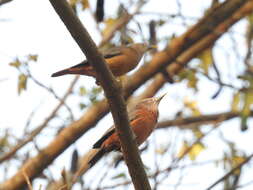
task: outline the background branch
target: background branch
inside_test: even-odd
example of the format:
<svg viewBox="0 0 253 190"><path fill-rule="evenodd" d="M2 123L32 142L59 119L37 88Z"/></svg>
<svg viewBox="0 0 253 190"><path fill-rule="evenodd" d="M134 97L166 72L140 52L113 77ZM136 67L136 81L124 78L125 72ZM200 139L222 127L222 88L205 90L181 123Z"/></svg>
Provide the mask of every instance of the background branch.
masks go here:
<svg viewBox="0 0 253 190"><path fill-rule="evenodd" d="M38 174L52 161L63 151L70 145L74 142L83 134L93 127L108 111L108 107L104 99L95 105L91 106L81 118L68 126L46 147L35 157L27 161L24 167L34 167L35 170L34 173ZM129 96L142 84L149 79L155 73L159 72L159 67L155 66L158 61L160 65L162 64L166 65L180 55L184 55L179 51L185 52L184 56L180 60L182 60L185 56L185 60L190 60L190 57L194 57L194 55L190 55L189 51L183 51L188 44L186 39L191 37L186 35L191 32L187 32L183 35L175 39L166 50L156 53L147 67L141 68L134 75L128 78L124 85L125 89L124 88L125 97ZM237 21L249 13L252 9L252 1L244 1L244 5L240 10L238 5L236 5L236 9L233 8L234 13L237 9L237 13L233 14L229 11L228 15L232 16L224 20L224 17L217 22L213 22L213 23L210 27L212 32L202 38L202 46L198 46L203 48L205 40L210 39L209 44L213 43L222 35L222 31L226 31L230 27ZM169 66L168 70L173 76L182 69L187 62L183 64L174 63ZM50 152L49 160L44 161L44 152ZM198 27L191 27L195 29L195 38L198 32ZM38 170L37 165L41 165L41 168ZM228 3L238 2L240 1L232 1L232 0ZM168 50L176 51L174 56L173 52ZM196 44L201 41L196 40ZM212 11L221 11L219 9ZM17 176L12 179L17 179L18 174ZM206 30L210 31L210 28L206 29ZM151 71L153 68L155 72ZM223 14L227 13L225 11ZM189 57L186 59L187 55ZM209 46L208 44L205 46ZM173 49L175 46L175 50ZM11 178L9 182L11 182ZM149 69L147 68L152 67Z"/></svg>

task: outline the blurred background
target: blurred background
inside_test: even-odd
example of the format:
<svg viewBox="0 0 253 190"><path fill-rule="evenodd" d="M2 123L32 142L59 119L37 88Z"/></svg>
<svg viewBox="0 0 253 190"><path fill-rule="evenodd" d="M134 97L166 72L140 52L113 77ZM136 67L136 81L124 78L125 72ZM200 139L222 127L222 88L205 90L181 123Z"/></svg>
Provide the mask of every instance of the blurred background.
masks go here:
<svg viewBox="0 0 253 190"><path fill-rule="evenodd" d="M159 108L160 113L158 127L144 144L140 148L142 157L152 188L157 190L170 189L184 190L189 189L220 189L229 190L240 189L247 190L253 187L253 172L251 159L253 155L252 140L253 132L252 128L253 78L252 46L253 26L252 1L248 0L243 2L240 7L232 8L238 0L197 0L193 1L177 0L166 1L160 0L96 0L69 0L69 3L101 50L131 43L142 42L157 45L157 50L147 53L135 70L120 78L124 88L128 103L142 99L167 93L166 97L161 102ZM55 185L64 179L64 173L70 173L76 170L78 162L104 132L114 123L106 105L102 88L97 85L92 77L67 75L57 78L50 78L52 73L81 62L85 57L48 1L16 0L0 0L0 122L0 179L3 184L20 170L24 164L41 155L44 150L52 151L52 163L43 164L43 171L36 171L37 177L31 181L33 189L57 189ZM89 171L74 185L73 189L134 189L124 161L119 161L119 153L110 153ZM167 60L165 69L156 71L157 74L142 78L143 68L153 65L162 57L174 57ZM65 145L57 143L63 132L70 134Z"/></svg>

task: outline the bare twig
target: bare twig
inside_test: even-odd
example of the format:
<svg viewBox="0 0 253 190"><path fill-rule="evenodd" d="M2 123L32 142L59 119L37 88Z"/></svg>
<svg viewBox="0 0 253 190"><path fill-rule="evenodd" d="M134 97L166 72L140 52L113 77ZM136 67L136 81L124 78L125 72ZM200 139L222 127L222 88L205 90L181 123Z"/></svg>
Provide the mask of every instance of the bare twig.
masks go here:
<svg viewBox="0 0 253 190"><path fill-rule="evenodd" d="M12 157L17 151L28 143L33 140L33 138L41 132L47 125L51 119L55 117L56 114L61 107L64 103L67 98L72 91L75 85L78 80L78 77L74 77L76 78L71 82L71 84L63 97L63 98L59 99L61 100L54 110L51 113L45 120L42 124L33 130L28 137L19 142L18 143L16 146L12 147L10 151L1 156L0 157L0 163Z"/></svg>
<svg viewBox="0 0 253 190"><path fill-rule="evenodd" d="M129 97L137 88L148 80L156 73L160 72L159 68L162 65L166 66L169 63L175 59L175 57L182 56L181 61L184 57L186 62L188 61L193 58L196 52L192 52L194 48L196 51L196 46L201 49L208 47L216 41L226 30L243 17L252 11L252 1L244 0L243 2L245 6L241 9L237 4L231 8L227 7L227 9L215 9L212 22L205 21L206 17L180 37L175 39L173 43L170 44L169 51L158 52L154 57L148 66L149 67L142 68L129 78L125 86L125 97ZM32 170L32 176L36 175L42 171L46 167L64 150L79 138L83 134L93 127L108 111L108 107L104 99L98 103L90 107L85 114L85 115L78 120L72 123L66 128L46 147L36 157L32 158L23 166ZM4 189L14 187L18 188L25 184L21 176L20 172L18 172L10 179L1 184L0 188ZM169 71L173 76L180 71L180 69L186 65L187 62L184 65L170 64ZM199 27L199 25L203 25L208 22L208 28ZM239 1L229 0L228 3L237 3ZM228 15L224 17L219 17L219 13ZM45 154L48 156L48 160L43 159ZM194 43L195 47L188 49ZM188 43L189 38L194 40ZM220 19L214 19L218 17ZM206 33L206 36L202 35ZM203 30L208 30L204 32Z"/></svg>
<svg viewBox="0 0 253 190"><path fill-rule="evenodd" d="M103 38L101 42L100 43L100 47L104 46L106 43L107 42L113 37L116 31L120 29L128 23L134 16L135 15L139 12L142 7L146 2L142 0L137 2L139 3L136 6L135 11L131 14L126 13L123 17L121 17L117 23L113 26L107 34L106 36L103 36Z"/></svg>
<svg viewBox="0 0 253 190"><path fill-rule="evenodd" d="M52 94L58 101L63 103L63 104L66 108L70 114L70 117L73 122L74 118L74 117L70 107L64 102L66 101L62 101L62 99L57 95L53 89L45 85L36 79L31 73L29 69L27 69L27 72L30 79L33 79L31 80L35 82L33 83L35 83L39 86L43 88Z"/></svg>
<svg viewBox="0 0 253 190"><path fill-rule="evenodd" d="M239 169L251 160L253 156L253 153L251 154L247 157L246 156L245 160L232 169L227 173L219 179L206 189L206 190L210 190L218 184L225 180L227 178L231 175L234 174L235 171Z"/></svg>

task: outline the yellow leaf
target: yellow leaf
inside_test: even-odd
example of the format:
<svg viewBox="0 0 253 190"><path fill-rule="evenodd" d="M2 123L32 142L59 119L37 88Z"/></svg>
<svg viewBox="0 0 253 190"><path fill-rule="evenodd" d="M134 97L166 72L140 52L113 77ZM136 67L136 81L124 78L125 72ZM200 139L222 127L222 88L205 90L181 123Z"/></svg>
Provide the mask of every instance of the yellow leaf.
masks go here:
<svg viewBox="0 0 253 190"><path fill-rule="evenodd" d="M181 158L185 156L186 153L189 148L189 146L187 142L185 141L184 140L182 147L180 149L178 155L177 153L177 157L181 159Z"/></svg>
<svg viewBox="0 0 253 190"><path fill-rule="evenodd" d="M20 74L18 78L18 94L19 94L24 90L26 89L27 83L27 76L24 74Z"/></svg>
<svg viewBox="0 0 253 190"><path fill-rule="evenodd" d="M242 110L242 115L245 116L249 116L250 114L250 107L252 103L253 105L253 92L250 90L248 90L244 95L244 104Z"/></svg>
<svg viewBox="0 0 253 190"><path fill-rule="evenodd" d="M105 21L105 28L102 32L103 36L106 36L110 33L114 26L117 21L117 19L110 18L106 20Z"/></svg>
<svg viewBox="0 0 253 190"><path fill-rule="evenodd" d="M187 73L187 77L186 77L188 80L187 86L190 88L192 88L196 90L197 90L197 86L198 78L196 76L196 72L193 70L189 70Z"/></svg>
<svg viewBox="0 0 253 190"><path fill-rule="evenodd" d="M234 156L232 159L232 166L233 168L237 166L243 162L245 161L245 157L241 156ZM240 169L236 169L238 170L235 170L234 174L239 174L240 173Z"/></svg>
<svg viewBox="0 0 253 190"><path fill-rule="evenodd" d="M184 105L191 110L194 116L197 116L201 115L201 111L200 113L199 109L197 105L197 101L192 101L187 98L185 98L184 101Z"/></svg>
<svg viewBox="0 0 253 190"><path fill-rule="evenodd" d="M82 85L79 89L79 95L82 96L86 95L87 93L87 91L85 87L83 86Z"/></svg>
<svg viewBox="0 0 253 190"><path fill-rule="evenodd" d="M194 144L188 154L189 154L189 158L192 160L195 160L198 155L205 149L205 146L201 143L197 143L195 144Z"/></svg>
<svg viewBox="0 0 253 190"><path fill-rule="evenodd" d="M198 130L197 128L193 130L193 132L196 138L198 138L198 139L204 136L203 132L199 129Z"/></svg>
<svg viewBox="0 0 253 190"><path fill-rule="evenodd" d="M187 85L189 88L193 88L193 89L197 90L197 86L198 78L196 76L196 71L192 69L190 70L183 69L183 70L179 72L178 76L178 80L180 80L178 81L187 80Z"/></svg>
<svg viewBox="0 0 253 190"><path fill-rule="evenodd" d="M234 94L232 103L231 108L231 110L237 112L235 111L239 111L240 96L240 92L238 92Z"/></svg>
<svg viewBox="0 0 253 190"><path fill-rule="evenodd" d="M200 65L198 66L203 69L204 73L208 74L208 71L211 64L212 66L213 60L212 49L209 48L209 49L204 50L198 57L201 61Z"/></svg>
<svg viewBox="0 0 253 190"><path fill-rule="evenodd" d="M77 0L69 0L69 3L71 7L77 5L75 4L79 1Z"/></svg>
<svg viewBox="0 0 253 190"><path fill-rule="evenodd" d="M20 67L21 63L18 58L17 60L16 58L16 60L8 64L11 66L18 68Z"/></svg>
<svg viewBox="0 0 253 190"><path fill-rule="evenodd" d="M163 155L165 152L166 154L167 148L164 146L160 146L154 151L158 154Z"/></svg>
<svg viewBox="0 0 253 190"><path fill-rule="evenodd" d="M201 143L197 143L191 146L185 141L184 142L178 154L177 155L178 158L182 158L183 157L187 154L192 161L196 159L196 158L205 148L205 146Z"/></svg>
<svg viewBox="0 0 253 190"><path fill-rule="evenodd" d="M28 60L36 62L38 58L38 55L34 54L30 54L29 56L28 54Z"/></svg>
<svg viewBox="0 0 253 190"><path fill-rule="evenodd" d="M82 8L83 10L87 8L89 8L89 1L87 0L81 0Z"/></svg>

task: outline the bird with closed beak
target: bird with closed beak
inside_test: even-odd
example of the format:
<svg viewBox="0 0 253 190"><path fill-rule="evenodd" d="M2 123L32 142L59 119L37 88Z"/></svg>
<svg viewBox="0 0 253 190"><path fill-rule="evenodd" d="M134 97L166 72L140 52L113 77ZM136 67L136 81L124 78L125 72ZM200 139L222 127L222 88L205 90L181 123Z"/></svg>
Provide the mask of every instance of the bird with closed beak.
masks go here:
<svg viewBox="0 0 253 190"><path fill-rule="evenodd" d="M158 106L160 102L165 95L157 98L149 98L141 100L133 109L128 112L130 125L136 139L137 144L140 145L148 138L156 126L159 114L158 110ZM121 147L119 137L116 131L114 125L93 145L93 149L89 151L86 155L87 155L83 161L87 163L81 163L81 167L76 173L74 179L76 180L81 174L85 172L94 165L107 153L114 151L120 151Z"/></svg>
<svg viewBox="0 0 253 190"><path fill-rule="evenodd" d="M110 49L103 53L103 55L109 68L116 78L117 77L123 75L132 70L137 66L145 52L152 49L157 47L152 45L148 45L144 43L135 43L125 46L115 47ZM86 60L79 64L52 74L51 77L56 77L61 76L67 74L72 74L85 75L97 78L96 73L91 64Z"/></svg>

